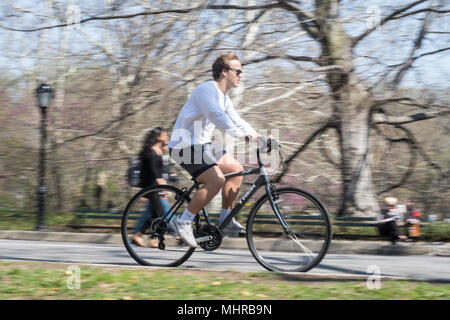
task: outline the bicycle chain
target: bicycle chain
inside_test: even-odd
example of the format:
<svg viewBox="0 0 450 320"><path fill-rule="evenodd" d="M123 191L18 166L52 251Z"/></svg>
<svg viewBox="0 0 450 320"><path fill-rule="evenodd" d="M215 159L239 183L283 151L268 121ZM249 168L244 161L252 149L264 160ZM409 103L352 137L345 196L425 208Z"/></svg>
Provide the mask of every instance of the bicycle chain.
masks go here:
<svg viewBox="0 0 450 320"><path fill-rule="evenodd" d="M210 236L213 238L212 239L208 241L204 241L199 244L205 251L211 251L215 250L220 247L220 246L222 242L222 235L220 231L217 227L207 224L205 224L200 226L200 227L196 233L196 237Z"/></svg>

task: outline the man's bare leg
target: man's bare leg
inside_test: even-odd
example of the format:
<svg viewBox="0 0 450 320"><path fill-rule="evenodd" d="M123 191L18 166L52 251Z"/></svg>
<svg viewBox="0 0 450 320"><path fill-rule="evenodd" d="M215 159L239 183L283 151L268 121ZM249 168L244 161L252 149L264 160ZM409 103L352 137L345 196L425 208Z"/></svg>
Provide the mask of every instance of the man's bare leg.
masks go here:
<svg viewBox="0 0 450 320"><path fill-rule="evenodd" d="M196 178L197 181L203 184L194 194L190 203L188 206L188 209L191 213L196 214L212 200L217 194L224 185L225 179L223 174L218 166L213 166L204 172Z"/></svg>
<svg viewBox="0 0 450 320"><path fill-rule="evenodd" d="M219 219L219 224L226 219L229 214L231 210L235 205L236 200L238 196L243 177L241 176L226 179L226 181L222 189L222 207ZM243 170L243 168L241 164L229 154L225 154L218 162L219 167L224 174L239 172ZM228 225L224 229L225 232L234 234L245 233L245 228L238 222L233 218Z"/></svg>
<svg viewBox="0 0 450 320"><path fill-rule="evenodd" d="M196 247L197 245L192 228L192 221L201 209L208 204L224 185L225 181L223 174L218 166L213 166L204 172L195 179L204 185L198 189L192 197L191 201L186 209L180 217L176 220L174 224L181 239L187 244L192 247Z"/></svg>
<svg viewBox="0 0 450 320"><path fill-rule="evenodd" d="M232 209L238 196L243 177L241 176L226 179L222 189L222 208L227 209ZM241 164L229 154L225 154L218 162L218 166L224 175L230 173L239 172L243 170L243 168Z"/></svg>

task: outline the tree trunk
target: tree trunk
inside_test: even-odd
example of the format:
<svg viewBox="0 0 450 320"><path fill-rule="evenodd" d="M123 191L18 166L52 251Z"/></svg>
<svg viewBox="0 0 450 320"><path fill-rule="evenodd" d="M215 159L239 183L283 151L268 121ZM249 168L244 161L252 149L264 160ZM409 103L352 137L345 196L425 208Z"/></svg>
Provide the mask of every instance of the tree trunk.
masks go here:
<svg viewBox="0 0 450 320"><path fill-rule="evenodd" d="M372 157L370 147L370 139L371 95L363 85L354 72L352 42L339 21L339 0L317 0L317 13L323 64L330 67L327 77L334 102L334 113L340 138L342 161L343 194L341 207L338 215L375 216L379 210L375 188L372 181Z"/></svg>
<svg viewBox="0 0 450 320"><path fill-rule="evenodd" d="M376 191L372 181L372 165L373 161L370 144L370 113L367 109L371 106L360 106L351 99L343 99L335 103L342 105L339 115L338 128L340 135L340 140L342 159L342 167L343 193L342 204L338 215L375 216L379 210ZM349 95L352 96L352 90L351 86L348 90Z"/></svg>

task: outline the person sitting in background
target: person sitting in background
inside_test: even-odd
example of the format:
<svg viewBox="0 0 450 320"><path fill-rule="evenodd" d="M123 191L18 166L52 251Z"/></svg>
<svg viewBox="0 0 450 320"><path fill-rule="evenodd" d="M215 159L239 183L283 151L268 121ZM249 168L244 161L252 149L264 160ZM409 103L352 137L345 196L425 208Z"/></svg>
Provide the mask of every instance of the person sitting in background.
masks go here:
<svg viewBox="0 0 450 320"><path fill-rule="evenodd" d="M398 226L398 220L400 219L400 215L396 207L397 205L397 199L394 197L385 197L385 202L386 208L382 210L377 218L377 223L379 232L381 236L388 236L393 244L395 244L397 240L405 240L408 238L400 233Z"/></svg>
<svg viewBox="0 0 450 320"><path fill-rule="evenodd" d="M414 203L410 202L406 202L407 212L405 225L405 229L408 235L408 237L414 240L418 239L420 235L420 221L421 213L414 209Z"/></svg>

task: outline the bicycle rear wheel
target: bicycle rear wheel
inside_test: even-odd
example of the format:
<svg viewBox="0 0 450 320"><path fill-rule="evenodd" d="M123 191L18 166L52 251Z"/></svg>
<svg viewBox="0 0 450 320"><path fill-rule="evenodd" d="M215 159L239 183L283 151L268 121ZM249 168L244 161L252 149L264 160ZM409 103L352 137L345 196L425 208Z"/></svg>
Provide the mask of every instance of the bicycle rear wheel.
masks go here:
<svg viewBox="0 0 450 320"><path fill-rule="evenodd" d="M270 203L269 197L265 195L256 202L249 215L247 223L247 240L250 250L257 261L265 268L271 271L290 272L305 272L316 266L324 257L328 249L332 236L331 222L325 206L313 195L298 188L288 187L277 189L273 193L274 201L286 224L287 230L276 215Z"/></svg>
<svg viewBox="0 0 450 320"><path fill-rule="evenodd" d="M195 249L186 245L179 239L174 227L171 223L178 215L182 213L187 205L187 201L181 198L183 192L177 188L169 185L160 185L142 189L129 201L123 214L121 228L123 242L128 252L135 261L142 265L153 266L172 267L180 265L184 262L191 256ZM149 198L156 194L162 202L163 212L163 216L152 220L142 237L146 246L142 247L133 241L133 237L144 223L146 219L146 214L151 216L151 207L149 208ZM154 248L150 247L150 242L157 243L158 247ZM172 214L172 219L168 220ZM163 218L166 213L167 217Z"/></svg>

